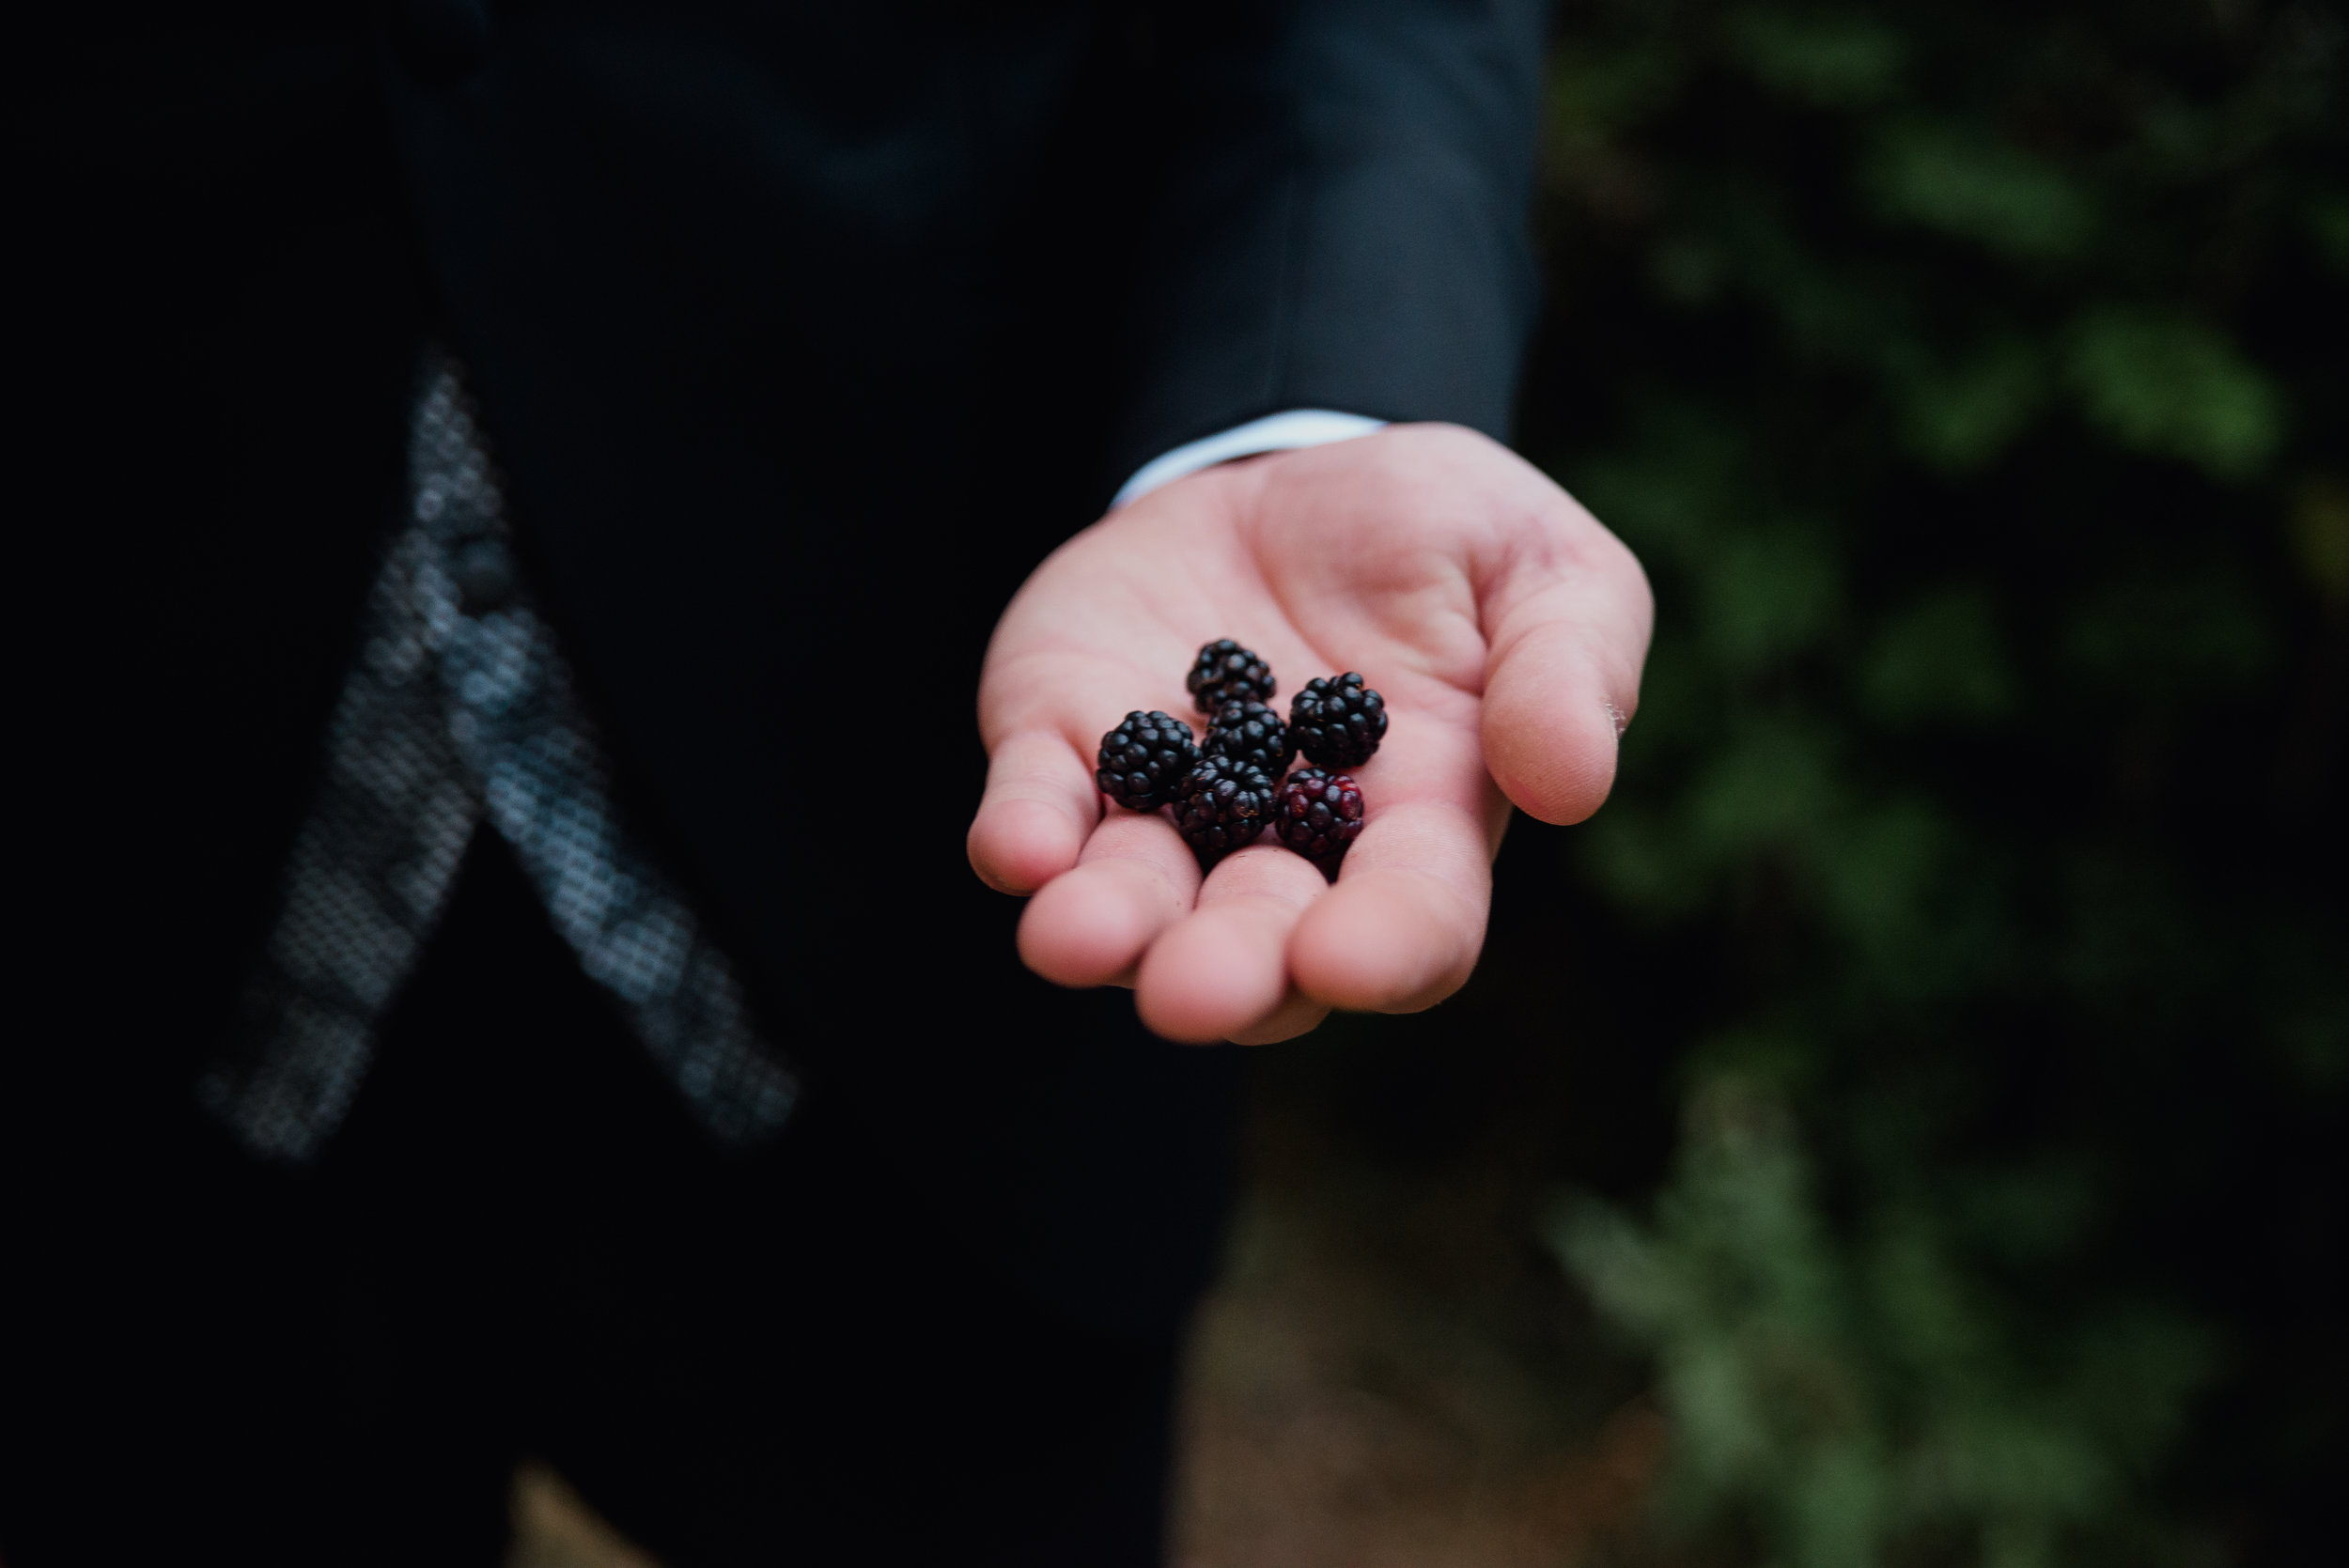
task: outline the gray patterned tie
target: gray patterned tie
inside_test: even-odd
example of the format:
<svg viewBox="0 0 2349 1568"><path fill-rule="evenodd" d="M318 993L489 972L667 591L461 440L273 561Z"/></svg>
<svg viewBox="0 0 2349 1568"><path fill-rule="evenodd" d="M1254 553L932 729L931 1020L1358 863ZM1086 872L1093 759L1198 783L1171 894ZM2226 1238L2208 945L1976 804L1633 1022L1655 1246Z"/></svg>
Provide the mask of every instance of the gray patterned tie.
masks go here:
<svg viewBox="0 0 2349 1568"><path fill-rule="evenodd" d="M324 779L295 842L282 904L230 1048L198 1083L199 1097L257 1154L299 1164L313 1157L347 1112L369 1060L377 1027L448 902L466 846L484 818L508 844L584 972L616 998L640 1038L711 1135L728 1146L753 1143L782 1126L799 1094L793 1071L752 1026L739 980L679 893L628 833L614 808L610 768L548 627L519 581L499 485L456 362L440 352L428 357L413 415L409 456L410 524L394 541L368 599L362 651L330 722Z"/></svg>

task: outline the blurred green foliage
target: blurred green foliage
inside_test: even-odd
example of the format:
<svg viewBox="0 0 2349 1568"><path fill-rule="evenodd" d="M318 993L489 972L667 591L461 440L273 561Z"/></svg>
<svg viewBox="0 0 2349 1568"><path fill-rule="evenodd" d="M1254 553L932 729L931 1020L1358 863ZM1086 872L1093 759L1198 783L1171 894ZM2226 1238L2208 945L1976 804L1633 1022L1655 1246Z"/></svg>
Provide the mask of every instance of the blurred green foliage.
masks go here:
<svg viewBox="0 0 2349 1568"><path fill-rule="evenodd" d="M2289 1560L2327 1485L2342 1384L2339 1154L2349 1053L2341 743L2349 699L2349 23L2339 7L2246 0L2067 0L1852 6L1675 0L1565 0L1555 42L1544 202L1552 307L1525 406L1525 446L1642 554L1662 607L1650 674L1613 804L1563 844L1575 884L1636 941L1611 983L1671 1000L1649 1027L1628 1002L1596 1048L1669 1055L1682 1129L1660 1188L1562 1200L1548 1234L1609 1322L1651 1356L1678 1439L1657 1528L1711 1556L1805 1568L1891 1563Z"/></svg>

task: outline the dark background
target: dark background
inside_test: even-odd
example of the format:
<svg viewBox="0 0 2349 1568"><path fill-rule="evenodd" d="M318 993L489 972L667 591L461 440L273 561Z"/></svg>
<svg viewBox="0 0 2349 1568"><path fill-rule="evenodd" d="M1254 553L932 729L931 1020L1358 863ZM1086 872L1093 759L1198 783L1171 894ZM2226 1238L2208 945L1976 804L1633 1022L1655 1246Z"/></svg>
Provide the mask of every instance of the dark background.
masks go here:
<svg viewBox="0 0 2349 1568"><path fill-rule="evenodd" d="M1243 1362L1330 1350L1324 1383L1460 1436L1465 1475L1499 1448L1560 1454L1542 1497L1509 1491L1524 1541L1486 1560L1562 1560L1599 1525L1612 1555L1784 1564L2301 1561L2330 1550L2342 1454L2341 1110L2349 1080L2349 920L2344 920L2341 741L2349 693L2348 139L2340 8L2248 0L1834 6L1567 0L1557 22L1541 201L1548 311L1521 407L1520 445L1640 551L1660 603L1657 644L1612 803L1583 829L1516 824L1501 859L1492 947L1466 994L1422 1018L1348 1020L1255 1060L1255 1195L1201 1352L1190 1526L1202 1561L1319 1560L1247 1543L1278 1535L1235 1452L1280 1450ZM1578 1451L1636 1496L1560 1480ZM1388 1455L1368 1490L1390 1502L1416 1460ZM1378 1298L1384 1328L1343 1327Z"/></svg>
<svg viewBox="0 0 2349 1568"><path fill-rule="evenodd" d="M1561 0L1538 200L1548 306L1520 406L1520 445L1635 546L1657 582L1659 633L1614 801L1587 828L1516 826L1501 857L1491 951L1463 996L1416 1019L1338 1019L1310 1040L1252 1054L1252 1188L1194 1354L1184 1459L1183 1561L1194 1568L1655 1561L1785 1564L2290 1563L2333 1554L2344 1372L2340 1157L2349 1061L2341 746L2349 692L2349 415L2342 385L2349 256L2348 19L2340 5L2248 0L1933 0L1884 5ZM223 560L191 529L186 557L31 577L118 620L161 594L212 625L297 570L365 585L366 562ZM222 383L219 420L274 427L296 456L313 424L396 427L320 407L306 360L271 381ZM249 732L316 733L276 712L184 703L169 670L143 711L189 717L145 753L250 753ZM186 841L203 796L84 766L49 770L157 842ZM56 401L113 386L137 427L175 428L107 356L72 343L26 363L86 363ZM263 290L397 254L363 212ZM368 321L364 342L305 328L320 352L405 363L408 321ZM310 508L318 475L290 459L238 505ZM234 939L238 927L162 908L132 926ZM319 449L317 468L379 480L397 460ZM289 704L324 705L340 661L325 660ZM36 541L93 508L86 497L25 525ZM123 212L149 211L145 187L108 185ZM296 804L256 796L252 816L292 821ZM180 305L125 294L126 319ZM119 476L65 468L102 497ZM187 974L223 962L191 939ZM101 636L48 658L104 658Z"/></svg>

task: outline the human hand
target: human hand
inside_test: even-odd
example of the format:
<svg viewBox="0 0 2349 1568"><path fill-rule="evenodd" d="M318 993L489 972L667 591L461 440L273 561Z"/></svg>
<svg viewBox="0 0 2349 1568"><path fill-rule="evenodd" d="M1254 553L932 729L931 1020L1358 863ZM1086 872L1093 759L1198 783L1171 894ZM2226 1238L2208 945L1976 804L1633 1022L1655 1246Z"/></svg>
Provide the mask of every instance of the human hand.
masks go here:
<svg viewBox="0 0 2349 1568"><path fill-rule="evenodd" d="M1633 711L1653 614L1645 576L1626 548L1552 482L1501 445L1464 428L1397 426L1355 440L1217 466L1175 482L1096 522L1039 565L1004 613L988 646L978 700L989 777L967 842L974 870L999 891L1032 894L1018 940L1029 968L1062 986L1132 985L1143 1024L1174 1041L1265 1043L1309 1032L1332 1008L1407 1013L1435 1004L1464 983L1483 945L1492 863L1513 802L1544 822L1575 823L1596 810L1611 786L1619 732ZM1311 677L1360 670L1386 698L1392 725L1379 753L1358 769L1367 816L1335 882L1271 837L1227 856L1205 877L1167 815L1107 807L1093 779L1099 738L1131 709L1164 708L1205 729L1181 683L1200 644L1225 635L1262 654L1280 680L1276 710Z"/></svg>

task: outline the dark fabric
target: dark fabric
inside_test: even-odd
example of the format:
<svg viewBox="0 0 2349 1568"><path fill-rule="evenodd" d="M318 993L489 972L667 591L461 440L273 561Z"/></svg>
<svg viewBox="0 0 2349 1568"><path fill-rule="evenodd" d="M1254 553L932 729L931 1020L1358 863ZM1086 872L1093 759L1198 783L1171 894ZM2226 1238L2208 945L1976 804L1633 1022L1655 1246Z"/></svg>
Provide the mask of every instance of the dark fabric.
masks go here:
<svg viewBox="0 0 2349 1568"><path fill-rule="evenodd" d="M30 385L50 389L31 427L66 560L38 581L105 590L89 649L62 670L54 733L103 717L51 802L78 939L59 958L101 998L113 1059L177 1084L202 1059L264 925L397 478L400 422L421 337L438 325L474 366L530 560L631 779L633 808L759 975L764 1010L822 1089L850 1094L988 1251L1097 1321L1164 1315L1196 1288L1214 1230L1199 1194L1228 1104L1229 1066L1209 1051L1101 1065L1110 1048L1039 1020L1009 955L1010 907L972 883L960 841L984 765L967 719L976 661L996 610L1045 550L1087 519L1128 459L1292 398L1397 416L1501 422L1526 305L1520 210L1535 65L1532 8L1394 1L1137 12L1076 8L419 4L336 23L260 8L183 26L42 41L20 112L32 163ZM137 996L104 977L134 953ZM114 1087L81 1085L101 1123Z"/></svg>
<svg viewBox="0 0 2349 1568"><path fill-rule="evenodd" d="M791 1049L867 1102L940 1191L990 1192L1102 1122L1163 1123L1206 1064L1185 1061L1118 1105L1066 1085L1075 1060L1024 1028L1004 1052L939 1055L934 1030L842 1031L832 1022L841 996L905 996L899 958L964 939L961 837L982 763L959 719L992 616L1024 568L1093 508L1120 463L1297 398L1390 415L1502 424L1528 304L1521 220L1537 47L1531 9L1379 3L1170 11L1143 37L1079 8L701 9L543 7L499 17L471 70L442 85L393 70L395 118L452 319L584 675L641 771L642 796L765 972ZM1089 1179L1139 1195L1166 1184L1161 1144L1148 1137L1103 1149ZM1069 472L1101 476L1065 511L1031 482L1040 430ZM1115 1274L1167 1257L1167 1238L1135 1223L1092 1254ZM996 1017L996 979L966 965L932 996ZM843 772L904 744L907 703L922 713L920 766ZM965 1217L1013 1251L1041 1239L995 1232L1025 1218L990 1201ZM885 833L809 831L850 804Z"/></svg>
<svg viewBox="0 0 2349 1568"><path fill-rule="evenodd" d="M1035 560L1091 518L1126 470L1177 442L1293 402L1501 428L1528 305L1522 210L1536 68L1534 4L1396 0L1152 9L1046 3L700 6L412 0L340 10L287 4L44 13L18 33L10 107L23 176L17 461L25 774L39 792L20 882L39 928L25 1006L50 1019L0 1057L3 1275L32 1308L5 1375L130 1364L105 1389L113 1440L189 1445L139 1389L191 1378L271 1427L289 1465L333 1403L290 1369L334 1291L280 1255L285 1232L342 1223L266 1173L240 1169L186 1110L266 927L398 487L401 431L422 343L444 334L476 372L490 437L507 463L521 549L618 753L625 804L748 968L760 1016L807 1070L809 1094L941 1228L916 1245L958 1248L982 1296L1029 1301L1076 1341L1166 1335L1206 1277L1227 1184L1234 1053L1173 1049L1143 1037L1123 995L1064 996L1021 973L1010 942L1017 908L968 875L961 840L984 768L969 717L978 659L995 614ZM225 1257L262 1282L208 1309ZM179 1319L218 1327L232 1352L206 1360Z"/></svg>
<svg viewBox="0 0 2349 1568"><path fill-rule="evenodd" d="M1119 477L1174 445L1284 408L1330 408L1388 419L1453 421L1506 439L1519 350L1531 325L1537 291L1526 225L1545 6L1517 0L1322 0L1268 5L1237 1L1172 12L1154 34L1153 106L1164 165L1153 183L1128 314L1135 362L1111 450Z"/></svg>
<svg viewBox="0 0 2349 1568"><path fill-rule="evenodd" d="M73 1347L34 1386L12 1378L0 1546L11 1564L163 1560L191 1549L248 1564L499 1561L509 1474L518 1455L542 1455L672 1568L784 1560L1120 1565L1157 1561L1176 1333L1172 1326L1122 1334L1078 1330L969 1251L838 1100L812 1104L786 1138L750 1163L722 1158L549 926L502 840L477 840L443 935L386 1022L378 1066L322 1164L301 1176L202 1157L206 1131L186 1126L171 1180L151 1189L134 1230L82 1238L71 1281L11 1279L12 1361L41 1342ZM101 1322L55 1338L59 1299Z"/></svg>

